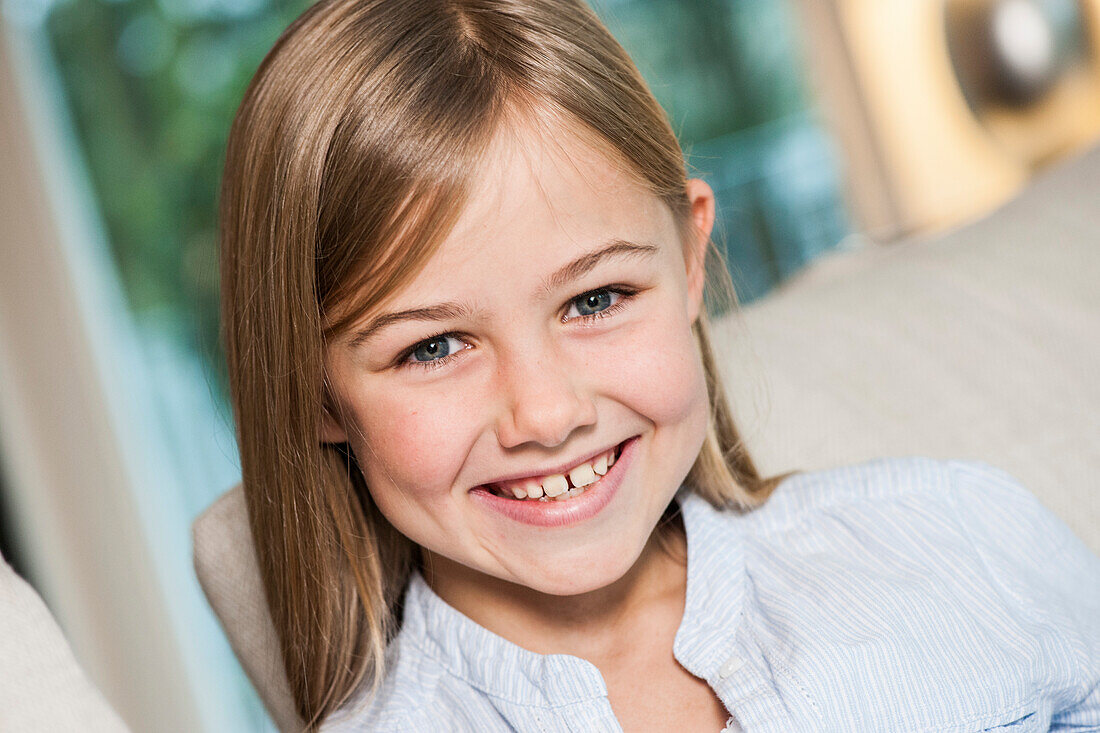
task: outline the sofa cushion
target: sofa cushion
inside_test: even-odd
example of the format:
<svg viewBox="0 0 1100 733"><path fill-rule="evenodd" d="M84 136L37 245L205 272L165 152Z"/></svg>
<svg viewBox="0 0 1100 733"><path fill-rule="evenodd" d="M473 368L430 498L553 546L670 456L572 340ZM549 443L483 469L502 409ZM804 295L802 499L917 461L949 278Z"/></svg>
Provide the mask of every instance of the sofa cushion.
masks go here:
<svg viewBox="0 0 1100 733"><path fill-rule="evenodd" d="M0 557L0 731L34 731L38 733L68 733L72 731L86 731L90 733L125 733L128 729L81 669L59 627L35 590Z"/></svg>
<svg viewBox="0 0 1100 733"><path fill-rule="evenodd" d="M302 731L305 726L296 710L283 666L279 643L265 595L252 539L243 490L238 485L221 496L196 519L192 528L194 566L201 587L223 628L234 652L257 691L271 718L280 731Z"/></svg>
<svg viewBox="0 0 1100 733"><path fill-rule="evenodd" d="M984 219L948 234L832 254L742 313L722 320L715 329L717 346L722 352L726 383L745 441L764 472L824 468L886 456L912 455L983 460L1010 472L1096 551L1100 551L1100 285L1100 155L1100 148L1041 176L1021 197Z"/></svg>

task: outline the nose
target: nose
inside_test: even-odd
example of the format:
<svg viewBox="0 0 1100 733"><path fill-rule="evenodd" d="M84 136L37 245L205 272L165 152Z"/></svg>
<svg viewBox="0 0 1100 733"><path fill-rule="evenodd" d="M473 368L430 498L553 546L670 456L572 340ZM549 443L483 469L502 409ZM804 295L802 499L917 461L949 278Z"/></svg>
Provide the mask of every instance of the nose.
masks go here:
<svg viewBox="0 0 1100 733"><path fill-rule="evenodd" d="M573 364L553 349L543 347L534 355L529 348L525 353L501 355L498 370L502 401L502 407L496 429L498 442L502 447L511 448L531 442L550 448L562 444L575 430L596 423L596 411L594 402L585 388L584 369L579 365Z"/></svg>

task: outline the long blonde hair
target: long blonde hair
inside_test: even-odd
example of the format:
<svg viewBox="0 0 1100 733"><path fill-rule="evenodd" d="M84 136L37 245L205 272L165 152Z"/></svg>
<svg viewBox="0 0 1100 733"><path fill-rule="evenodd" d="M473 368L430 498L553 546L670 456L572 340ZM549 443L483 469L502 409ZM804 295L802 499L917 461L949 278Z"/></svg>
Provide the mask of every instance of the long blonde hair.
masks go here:
<svg viewBox="0 0 1100 733"><path fill-rule="evenodd" d="M288 680L300 715L312 731L361 684L376 685L384 674L384 651L400 624L395 612L412 566L414 548L376 509L348 447L321 442L321 416L328 403L323 356L326 343L416 274L448 232L467 198L472 170L507 111L547 109L571 121L621 160L668 206L686 232L691 224L683 156L665 115L628 57L589 8L579 0L321 0L290 25L275 43L250 83L230 130L220 203L223 332L251 530ZM762 478L742 444L723 391L703 316L695 327L712 406L706 441L686 481L715 506L756 507L783 477Z"/></svg>

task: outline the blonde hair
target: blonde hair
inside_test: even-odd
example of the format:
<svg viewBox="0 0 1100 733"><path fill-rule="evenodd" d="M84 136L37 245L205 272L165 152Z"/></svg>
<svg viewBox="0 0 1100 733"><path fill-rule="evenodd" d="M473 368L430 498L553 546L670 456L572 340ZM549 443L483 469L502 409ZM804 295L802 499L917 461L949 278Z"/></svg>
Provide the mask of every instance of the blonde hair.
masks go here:
<svg viewBox="0 0 1100 733"><path fill-rule="evenodd" d="M348 447L322 443L321 412L330 406L322 356L327 342L417 273L452 226L470 191L469 176L507 111L544 109L569 120L625 163L671 210L685 232L692 227L683 156L666 117L629 58L590 9L578 0L322 0L293 22L275 43L250 83L230 130L220 203L223 331L251 531L291 690L300 715L312 731L362 683L376 687L384 674L384 651L399 625L396 610L413 563L413 546L378 513ZM703 315L694 327L712 405L706 441L686 481L714 505L750 508L761 503L782 477L761 478L740 439L720 381Z"/></svg>

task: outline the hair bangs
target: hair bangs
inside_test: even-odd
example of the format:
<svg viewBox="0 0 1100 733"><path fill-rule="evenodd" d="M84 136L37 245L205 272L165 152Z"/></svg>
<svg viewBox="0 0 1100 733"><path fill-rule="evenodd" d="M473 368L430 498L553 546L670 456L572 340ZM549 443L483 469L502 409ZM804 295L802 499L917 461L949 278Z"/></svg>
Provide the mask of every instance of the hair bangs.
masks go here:
<svg viewBox="0 0 1100 733"><path fill-rule="evenodd" d="M418 21L421 31L407 47L395 47L384 58L374 59L349 96L328 145L318 204L315 290L326 340L336 337L415 276L454 227L474 187L480 160L501 120L511 84L467 23L458 23L446 13L423 11ZM432 48L417 48L429 40ZM433 33L422 33L426 25Z"/></svg>

